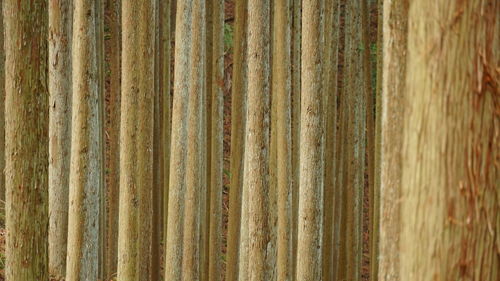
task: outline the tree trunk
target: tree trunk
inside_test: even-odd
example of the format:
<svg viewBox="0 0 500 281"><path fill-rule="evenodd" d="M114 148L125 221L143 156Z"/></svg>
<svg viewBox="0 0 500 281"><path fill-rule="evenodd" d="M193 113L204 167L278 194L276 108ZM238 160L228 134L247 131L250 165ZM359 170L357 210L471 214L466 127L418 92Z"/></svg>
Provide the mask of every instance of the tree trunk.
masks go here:
<svg viewBox="0 0 500 281"><path fill-rule="evenodd" d="M268 160L269 140L269 42L270 10L270 2L266 0L250 1L248 7L248 30L249 34L248 43L248 102L246 136L246 150L244 164L244 189L248 190L248 249L247 253L248 271L248 280L270 280L270 272L273 268L268 268L268 262L272 258L269 254L270 233L271 227L268 223L270 194L269 183L269 164Z"/></svg>
<svg viewBox="0 0 500 281"><path fill-rule="evenodd" d="M71 57L72 23L72 0L52 1L49 6L49 102L50 106L49 113L49 212L49 273L56 278L65 277L68 227L69 183L71 136L71 107L72 89L71 76L72 70Z"/></svg>
<svg viewBox="0 0 500 281"><path fill-rule="evenodd" d="M291 20L290 9L291 5L289 0L274 0L273 33L273 62L272 66L273 78L272 89L274 97L273 103L276 103L276 158L277 202L277 259L276 263L278 280L292 280L292 271L293 267L292 259L293 255L292 250L292 190L291 141L291 48Z"/></svg>
<svg viewBox="0 0 500 281"><path fill-rule="evenodd" d="M297 265L296 280L321 280L321 262L322 222L323 210L321 202L323 202L323 137L324 131L321 80L322 76L321 53L323 43L321 34L322 26L321 10L323 5L321 0L307 0L303 2L302 27L302 83L301 88L302 92L301 103L301 119L300 124L301 128L300 143L300 173L299 202L298 243L297 256L301 258Z"/></svg>
<svg viewBox="0 0 500 281"><path fill-rule="evenodd" d="M213 2L213 14L208 16L213 16L212 29L212 33L207 35L213 37L212 65L211 94L212 103L211 104L211 140L210 187L210 236L208 261L209 265L208 272L208 280L213 281L221 280L221 270L222 262L221 258L222 252L222 221L223 161L223 123L224 95L223 90L224 68L224 1L218 0Z"/></svg>
<svg viewBox="0 0 500 281"><path fill-rule="evenodd" d="M338 1L327 1L325 4L325 25L324 29L325 43L323 73L323 94L324 102L323 106L324 110L325 143L324 166L324 193L323 204L324 208L323 217L323 241L322 264L322 281L334 280L334 273L333 269L335 245L334 244L334 223L335 191L338 187L335 186L336 170L335 160L336 158L336 146L338 145L336 141L337 131L337 97L338 93L337 82L338 50L339 9L339 5Z"/></svg>
<svg viewBox="0 0 500 281"><path fill-rule="evenodd" d="M109 71L108 78L110 82L109 87L107 90L108 107L106 111L107 140L106 155L106 168L108 169L106 187L106 240L105 244L106 250L105 260L106 278L110 279L116 273L117 265L118 217L119 183L120 179L119 170L119 153L120 117L121 69L120 61L121 53L121 33L120 28L121 0L108 0L106 3L106 25L109 29L109 38L106 42L106 48Z"/></svg>
<svg viewBox="0 0 500 281"><path fill-rule="evenodd" d="M383 55L382 70L380 101L380 155L377 163L380 168L380 178L378 187L380 191L379 254L378 278L381 280L392 281L400 280L399 268L400 264L400 246L394 241L400 241L400 224L401 172L401 153L403 142L403 133L401 129L404 124L404 102L406 71L408 1L396 1L390 0L383 3L383 42L382 51Z"/></svg>
<svg viewBox="0 0 500 281"><path fill-rule="evenodd" d="M118 280L146 280L150 279L151 265L152 206L153 162L152 147L153 143L154 79L154 14L155 4L154 0L149 0L138 3L124 2L122 8L123 13L122 24L123 29L122 62L123 66L122 77L122 96L121 143L120 168L121 172L120 183L120 189L118 259Z"/></svg>
<svg viewBox="0 0 500 281"><path fill-rule="evenodd" d="M498 17L500 6L498 1L471 1L424 0L411 2L409 11L407 70L405 104L405 117L403 130L401 194L401 219L400 260L400 280L498 280L500 266L498 237L500 214L498 191L498 170L494 159L498 159L499 124L498 113L498 57L499 28Z"/></svg>
<svg viewBox="0 0 500 281"><path fill-rule="evenodd" d="M300 167L300 128L301 78L301 33L302 27L301 22L302 0L292 0L292 16L291 47L291 68L292 72L291 83L291 123L292 167L292 252L292 281L296 275L298 232L298 214Z"/></svg>
<svg viewBox="0 0 500 281"><path fill-rule="evenodd" d="M3 6L3 0L0 4L0 171L5 171L5 58L4 39L4 35ZM4 172L0 172L0 210L5 210L5 176ZM0 219L0 225L4 226L5 224L4 217Z"/></svg>
<svg viewBox="0 0 500 281"><path fill-rule="evenodd" d="M240 262L240 248L243 247L243 234L240 235L240 227L244 227L244 220L243 207L246 203L243 199L243 179L245 143L246 109L247 87L247 68L246 64L247 58L246 52L247 48L247 0L241 0L235 2L235 12L234 45L231 106L231 118L230 179L229 202L229 210L227 242L226 277L226 281L238 281Z"/></svg>
<svg viewBox="0 0 500 281"><path fill-rule="evenodd" d="M49 140L48 128L49 122L49 94L46 82L48 51L47 41L48 27L47 1L21 1L7 0L2 2L5 27L5 53L6 57L5 68L5 135L6 145L5 149L6 161L6 229L7 233L6 248L6 279L12 281L39 280L48 280L48 174Z"/></svg>
<svg viewBox="0 0 500 281"><path fill-rule="evenodd" d="M99 70L97 30L98 26L97 9L98 1L75 1L74 6L72 59L73 65L72 80L73 84L72 119L72 145L70 171L70 200L68 220L68 252L67 259L66 280L96 280L98 276L99 234L100 229L99 212L101 177L101 136L100 131L102 127L99 104L100 93L99 82Z"/></svg>
<svg viewBox="0 0 500 281"><path fill-rule="evenodd" d="M192 9L191 1L187 0L178 0L177 4L175 41L174 96L172 114L171 149L169 187L167 236L165 254L165 280L177 281L181 280L182 264L182 255L183 249L182 244L183 230L184 198L185 188L184 177L186 170L187 125L188 107L189 74L191 41L191 21Z"/></svg>
<svg viewBox="0 0 500 281"><path fill-rule="evenodd" d="M184 196L185 200L183 253L182 258L182 277L184 281L196 280L200 280L200 271L201 267L200 252L201 244L199 240L201 232L200 225L200 212L205 210L200 208L201 193L206 191L202 181L204 171L200 165L202 158L202 125L203 119L202 115L203 107L204 72L205 49L204 44L205 40L205 3L201 0L195 0L192 6L191 28L193 29L192 36L190 56L191 60L189 74L190 72L188 110L188 120L186 172L186 188Z"/></svg>

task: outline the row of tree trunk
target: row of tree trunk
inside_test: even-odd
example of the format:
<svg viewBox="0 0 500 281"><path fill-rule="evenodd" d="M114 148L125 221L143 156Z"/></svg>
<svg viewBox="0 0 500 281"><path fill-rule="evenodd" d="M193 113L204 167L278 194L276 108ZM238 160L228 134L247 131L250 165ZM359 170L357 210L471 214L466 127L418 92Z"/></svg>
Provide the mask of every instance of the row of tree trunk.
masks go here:
<svg viewBox="0 0 500 281"><path fill-rule="evenodd" d="M354 0L236 0L235 9L231 111L230 176L227 247L223 247L223 222L224 24L224 1L182 0L172 1L152 0L136 1L100 0L2 1L2 40L5 46L1 61L2 119L1 167L6 172L0 183L5 199L7 237L6 252L6 280L49 280L49 276L71 280L92 280L116 278L120 280L367 280L498 280L500 264L500 213L497 158L500 126L498 112L500 4L495 1L405 0ZM378 23L378 36L372 36L373 22ZM379 12L374 21L371 7Z"/></svg>

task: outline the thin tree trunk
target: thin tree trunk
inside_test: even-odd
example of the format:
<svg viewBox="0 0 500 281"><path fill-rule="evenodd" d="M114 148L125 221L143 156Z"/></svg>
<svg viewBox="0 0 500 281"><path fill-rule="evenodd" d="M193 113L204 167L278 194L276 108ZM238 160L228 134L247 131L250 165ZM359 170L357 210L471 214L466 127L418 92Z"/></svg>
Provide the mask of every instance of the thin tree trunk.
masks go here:
<svg viewBox="0 0 500 281"><path fill-rule="evenodd" d="M108 64L109 66L109 74L108 78L110 82L107 93L108 99L106 114L107 137L106 158L107 177L106 188L106 221L105 264L106 278L109 279L116 274L117 268L118 215L119 209L119 183L120 179L119 170L119 147L120 125L120 104L121 82L121 66L120 62L121 52L121 33L120 28L121 0L106 0L106 12L105 23L108 28L109 39L106 42Z"/></svg>
<svg viewBox="0 0 500 281"><path fill-rule="evenodd" d="M5 56L4 39L4 35L3 6L3 0L0 4L0 171L5 171ZM0 172L0 210L5 210L5 176L4 172ZM4 218L0 220L0 224L3 225L5 224Z"/></svg>
<svg viewBox="0 0 500 281"><path fill-rule="evenodd" d="M201 193L205 191L205 187L202 182L203 173L205 172L200 165L202 156L202 125L203 119L202 115L203 107L204 72L205 49L204 44L205 40L205 3L201 0L194 0L192 7L191 27L193 31L192 36L190 56L191 60L189 73L191 73L189 84L187 148L186 171L186 188L184 196L185 200L183 252L182 259L182 277L184 281L196 280L200 280L200 271L201 267L200 238L201 231L200 226L200 212L205 211L200 208Z"/></svg>
<svg viewBox="0 0 500 281"><path fill-rule="evenodd" d="M498 254L499 246L498 236L500 216L498 178L498 169L494 159L498 159L499 124L498 113L498 44L499 38L498 17L500 6L498 1L473 1L424 0L411 2L409 10L407 69L405 103L405 117L403 129L401 196L401 219L400 260L400 280L499 280L500 259Z"/></svg>
<svg viewBox="0 0 500 281"><path fill-rule="evenodd" d="M96 280L98 276L98 268L100 219L100 203L101 169L101 130L99 100L100 96L99 74L98 45L97 33L98 25L97 9L100 1L82 1L76 0L74 6L72 59L73 63L72 81L73 86L71 148L70 181L70 200L68 222L68 252L67 259L66 280Z"/></svg>
<svg viewBox="0 0 500 281"><path fill-rule="evenodd" d="M212 62L211 97L212 101L211 108L211 139L210 188L210 237L208 261L209 265L208 272L208 280L213 281L221 280L222 252L222 220L223 158L223 123L224 95L223 90L224 68L224 0L218 0L213 3L213 12L212 33L206 36L213 36L213 41Z"/></svg>
<svg viewBox="0 0 500 281"><path fill-rule="evenodd" d="M234 53L233 60L232 90L231 107L231 139L229 207L227 246L226 281L234 281L238 280L240 264L240 249L244 244L244 237L242 233L240 236L240 227L244 227L244 213L243 213L245 202L243 199L243 179L245 143L246 109L247 83L247 68L246 64L247 38L247 0L240 0L235 3Z"/></svg>
<svg viewBox="0 0 500 281"><path fill-rule="evenodd" d="M380 222L379 259L378 276L379 280L393 281L400 280L399 268L400 264L400 244L393 241L399 241L401 220L400 221L401 175L401 152L403 143L404 103L406 69L408 1L398 1L390 0L383 3L383 43L382 50L383 58L382 69L380 101L380 153L378 163L380 170L379 184L380 194Z"/></svg>
<svg viewBox="0 0 500 281"><path fill-rule="evenodd" d="M161 75L160 92L162 99L162 132L161 141L163 145L162 153L163 185L163 245L166 241L168 209L168 204L170 165L170 150L171 122L171 84L171 73L170 69L171 65L171 3L173 2L169 1L160 1L160 16L159 20L160 28L160 58L161 62L160 71Z"/></svg>
<svg viewBox="0 0 500 281"><path fill-rule="evenodd" d="M248 102L246 136L246 150L244 164L244 179L243 188L248 190L248 249L247 253L248 271L248 280L270 280L270 273L272 269L268 267L270 257L269 252L273 250L268 247L271 241L270 232L272 226L268 225L270 196L268 151L269 147L269 86L269 51L270 2L266 0L248 1L248 30L249 34L248 43Z"/></svg>
<svg viewBox="0 0 500 281"><path fill-rule="evenodd" d="M337 81L338 51L339 5L338 1L328 1L325 5L325 25L324 29L325 39L325 44L323 72L323 81L324 85L323 92L325 102L324 106L325 138L324 189L323 208L324 206L323 219L323 241L322 264L322 281L334 280L334 273L333 269L335 249L334 240L334 225L335 193L336 187L335 182L336 174L336 161L336 146L338 145L336 141L337 131L337 94L338 96Z"/></svg>
<svg viewBox="0 0 500 281"><path fill-rule="evenodd" d="M39 280L48 280L48 174L49 140L48 128L49 122L49 94L46 82L48 51L47 41L48 27L48 13L46 1L26 1L4 0L3 5L3 12L5 27L5 53L6 57L5 68L5 117L6 193L6 228L7 232L6 249L6 279L12 281Z"/></svg>
<svg viewBox="0 0 500 281"><path fill-rule="evenodd" d="M66 251L68 227L69 183L71 135L71 71L72 9L72 1L68 0L50 2L49 8L49 102L50 106L49 113L49 212L49 273L56 278L61 278L65 276L66 264Z"/></svg>
<svg viewBox="0 0 500 281"><path fill-rule="evenodd" d="M272 89L274 97L273 103L276 103L276 152L277 208L277 218L278 222L277 229L277 280L292 280L293 266L292 259L293 255L292 250L292 190L291 141L291 56L291 20L290 9L291 5L289 0L274 0L273 32L274 36L273 53L273 66L272 64L273 80Z"/></svg>
<svg viewBox="0 0 500 281"><path fill-rule="evenodd" d="M187 125L188 108L189 75L191 40L191 21L192 9L191 1L187 0L178 0L177 4L175 40L174 95L172 114L171 149L168 208L168 216L167 235L165 255L165 280L177 281L181 280L182 258L183 247L182 243L183 231L184 197L185 189L184 176L186 169Z"/></svg>
<svg viewBox="0 0 500 281"><path fill-rule="evenodd" d="M302 27L301 22L302 0L292 0L292 16L291 47L291 68L292 72L291 83L291 123L292 167L292 239L292 281L296 275L298 232L298 214L300 167L300 119L301 87L301 33Z"/></svg>
<svg viewBox="0 0 500 281"><path fill-rule="evenodd" d="M303 30L302 43L302 86L301 108L306 109L301 112L300 159L300 170L298 240L297 256L301 258L297 265L296 280L321 280L321 264L322 222L323 210L321 202L323 202L323 141L324 127L321 84L322 73L321 52L323 43L321 39L322 23L321 15L322 5L321 0L307 0L303 2L302 26Z"/></svg>
<svg viewBox="0 0 500 281"><path fill-rule="evenodd" d="M122 55L123 70L122 75L122 97L121 142L120 169L122 173L120 179L120 205L118 253L118 280L149 280L151 269L152 207L153 163L152 147L153 143L154 81L154 14L155 4L154 0L149 0L135 3L124 2L122 24L123 28Z"/></svg>

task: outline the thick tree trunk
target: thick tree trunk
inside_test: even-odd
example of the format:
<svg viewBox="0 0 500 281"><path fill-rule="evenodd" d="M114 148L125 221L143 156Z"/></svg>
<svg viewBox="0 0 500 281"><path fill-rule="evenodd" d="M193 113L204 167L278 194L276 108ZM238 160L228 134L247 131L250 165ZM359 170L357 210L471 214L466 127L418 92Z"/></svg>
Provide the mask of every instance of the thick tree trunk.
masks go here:
<svg viewBox="0 0 500 281"><path fill-rule="evenodd" d="M105 245L106 249L105 254L104 263L106 274L106 278L110 278L116 274L117 268L118 215L119 187L119 155L120 117L121 70L121 66L120 62L121 54L121 33L120 28L121 0L106 0L106 12L105 23L109 30L108 32L109 38L106 42L106 50L109 69L108 78L110 82L109 87L107 90L108 107L105 111L106 117L105 123L107 127L106 158L106 168L108 169L106 181L106 230Z"/></svg>
<svg viewBox="0 0 500 281"><path fill-rule="evenodd" d="M277 226L277 259L276 263L277 271L277 280L292 280L293 269L292 256L293 258L292 247L292 202L291 129L291 29L290 0L275 0L273 7L274 12L273 21L273 37L274 41L273 48L273 62L272 67L273 81L272 88L274 101L272 102L276 104L276 158L277 214L278 225Z"/></svg>
<svg viewBox="0 0 500 281"><path fill-rule="evenodd" d="M246 109L247 85L247 68L246 63L247 59L247 0L243 0L235 2L234 54L233 59L232 92L231 103L231 137L230 174L229 209L227 247L226 281L238 281L240 262L240 248L244 245L243 241L244 237L240 232L240 227L244 227L244 221L243 206L246 204L242 197L243 175L245 144L245 133L246 119L245 115Z"/></svg>
<svg viewBox="0 0 500 281"><path fill-rule="evenodd" d="M246 150L244 164L244 177L243 188L248 191L248 251L246 252L248 265L248 280L270 280L270 273L272 269L267 265L272 256L267 252L273 250L269 248L271 227L268 222L270 205L269 172L268 152L269 148L269 71L269 50L270 1L265 0L250 1L248 7L248 30L249 34L248 43L248 102L246 136Z"/></svg>
<svg viewBox="0 0 500 281"><path fill-rule="evenodd" d="M500 218L498 176L498 168L494 163L498 156L499 127L498 110L498 44L499 37L498 18L500 7L499 1L473 1L424 0L411 2L409 9L407 71L405 102L405 118L403 130L401 195L401 224L400 255L400 280L498 280L500 267L498 231Z"/></svg>
<svg viewBox="0 0 500 281"><path fill-rule="evenodd" d="M223 117L224 101L223 90L224 68L224 0L218 0L213 3L213 11L212 15L207 15L213 17L212 28L212 34L207 34L207 36L213 36L212 66L211 93L211 135L211 142L210 185L210 230L208 264L208 280L213 281L221 280L222 252L222 221L223 161Z"/></svg>
<svg viewBox="0 0 500 281"><path fill-rule="evenodd" d="M322 222L323 210L321 202L323 202L323 140L324 128L321 81L322 75L321 52L323 43L321 33L323 24L321 16L322 0L307 0L303 2L302 27L302 81L301 88L302 92L301 103L301 119L300 124L301 128L300 143L300 170L298 238L297 256L301 258L297 265L296 280L321 280L321 266Z"/></svg>
<svg viewBox="0 0 500 281"><path fill-rule="evenodd" d="M48 131L49 117L49 94L46 82L48 49L47 45L48 13L46 1L21 1L7 0L2 2L5 27L5 52L6 56L5 69L5 117L6 192L6 228L7 232L6 249L6 279L12 281L39 280L48 280L48 173L49 139Z"/></svg>
<svg viewBox="0 0 500 281"><path fill-rule="evenodd" d="M184 177L186 170L187 124L188 110L189 75L191 40L191 22L192 8L191 1L187 0L178 0L177 4L175 40L174 97L172 110L171 153L170 163L169 192L167 236L165 254L165 280L177 281L181 280L182 259L183 245L182 246L183 232L184 197L185 189Z"/></svg>
<svg viewBox="0 0 500 281"><path fill-rule="evenodd" d="M71 135L71 111L72 85L71 81L72 66L71 62L72 18L72 1L68 0L50 2L49 8L49 102L50 106L49 113L49 212L49 271L51 275L57 278L65 277L67 248L68 222L69 184Z"/></svg>
<svg viewBox="0 0 500 281"><path fill-rule="evenodd" d="M191 27L193 31L192 36L190 58L191 58L189 74L191 74L189 84L187 149L186 170L186 187L184 197L185 203L184 222L184 232L182 262L182 277L184 281L196 280L200 280L200 271L201 267L200 238L201 231L200 226L200 212L206 211L201 208L200 202L202 198L201 193L206 191L202 178L205 171L200 164L202 159L202 135L203 110L204 78L205 48L204 44L205 40L205 3L201 0L194 0L192 7Z"/></svg>
<svg viewBox="0 0 500 281"><path fill-rule="evenodd" d="M396 1L390 0L383 3L383 45L381 46L383 55L382 70L380 101L379 111L380 115L380 153L377 164L380 170L379 189L380 189L379 256L378 276L379 280L394 281L400 280L399 268L400 262L399 238L401 221L400 216L401 182L401 154L403 138L402 128L404 124L404 102L406 71L408 1Z"/></svg>
<svg viewBox="0 0 500 281"><path fill-rule="evenodd" d="M100 115L99 100L100 96L99 79L100 65L98 60L97 19L97 9L98 1L77 1L74 4L72 59L73 63L72 82L73 82L71 158L70 171L70 200L68 220L68 252L67 259L66 280L96 280L98 276L99 234L100 229L99 210L102 162L101 145L101 133L102 125Z"/></svg>
<svg viewBox="0 0 500 281"><path fill-rule="evenodd" d="M118 253L118 280L149 280L151 270L151 242L152 206L153 162L152 147L153 143L154 79L154 14L155 4L154 0L149 0L138 3L123 2L123 13L122 24L123 28L122 55L123 70L122 75L122 101L120 169L122 173L120 179L120 205Z"/></svg>
<svg viewBox="0 0 500 281"><path fill-rule="evenodd" d="M3 171L5 170L5 59L4 38L3 4L3 0L0 4L0 172L0 192L0 210L5 210L5 175ZM0 219L0 224L4 226L5 222L4 219Z"/></svg>

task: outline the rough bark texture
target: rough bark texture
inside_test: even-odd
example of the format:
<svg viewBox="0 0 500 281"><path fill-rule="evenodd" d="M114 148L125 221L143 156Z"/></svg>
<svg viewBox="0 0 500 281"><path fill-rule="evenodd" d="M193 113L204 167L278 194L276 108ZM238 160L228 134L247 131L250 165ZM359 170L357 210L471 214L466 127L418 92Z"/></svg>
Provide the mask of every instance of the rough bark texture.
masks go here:
<svg viewBox="0 0 500 281"><path fill-rule="evenodd" d="M243 194L242 194L245 141L246 112L247 80L246 54L247 46L247 0L236 1L235 10L234 46L233 63L232 88L231 107L231 137L230 174L229 207L227 247L226 281L234 281L238 279L239 271L239 249L244 245L240 237L240 222L243 227L243 206L246 202L242 200Z"/></svg>
<svg viewBox="0 0 500 281"><path fill-rule="evenodd" d="M360 0L355 1L345 1L345 42L344 63L345 67L343 91L342 95L343 103L343 135L344 139L342 177L342 190L343 202L340 227L344 233L339 241L342 243L338 278L351 280L360 280L363 257L363 230L362 226L363 220L363 203L366 168L365 164L366 142L366 126L367 102L366 97L369 90L369 79L366 68L368 66L366 53L370 51L365 40L365 25L366 3Z"/></svg>
<svg viewBox="0 0 500 281"><path fill-rule="evenodd" d="M269 96L270 92L269 83L269 50L270 2L265 0L249 1L248 10L248 102L246 136L246 150L245 155L243 188L248 191L248 251L246 252L248 265L248 279L242 280L272 280L270 273L273 269L268 267L268 263L271 258L267 251L273 251L269 247L271 226L268 225L270 193L269 184L269 164L268 160L269 148Z"/></svg>
<svg viewBox="0 0 500 281"><path fill-rule="evenodd" d="M223 90L224 68L224 0L218 0L213 2L213 11L212 34L207 34L207 36L213 36L212 67L211 100L212 100L211 109L211 140L210 187L210 225L209 252L208 261L209 265L208 272L208 280L213 281L221 280L222 252L222 216L223 166L223 115L224 103Z"/></svg>
<svg viewBox="0 0 500 281"><path fill-rule="evenodd" d="M160 91L162 99L162 135L161 139L163 144L162 156L163 182L163 244L165 245L166 240L168 211L168 204L170 164L170 147L171 125L171 71L170 72L171 64L171 1L160 1L160 45L160 57L161 63L160 70L161 76Z"/></svg>
<svg viewBox="0 0 500 281"><path fill-rule="evenodd" d="M293 255L292 250L292 201L291 130L291 60L291 20L290 9L291 5L289 0L275 0L273 7L274 11L273 22L273 61L272 68L273 79L272 90L274 98L273 102L276 103L276 155L277 205L277 259L276 263L277 271L277 280L292 280L293 269L292 259Z"/></svg>
<svg viewBox="0 0 500 281"><path fill-rule="evenodd" d="M498 15L500 10L499 1L472 1L423 0L411 2L408 23L408 46L405 113L403 133L401 195L401 222L400 261L400 280L498 280L500 266L498 237L500 216L498 178L498 169L494 159L498 159L499 124L498 107L499 78L498 73L498 46L499 28Z"/></svg>
<svg viewBox="0 0 500 281"><path fill-rule="evenodd" d="M339 5L338 1L331 1L325 2L325 27L324 25L325 46L323 63L323 86L324 114L325 140L324 169L323 228L322 271L322 281L334 280L333 269L335 248L334 243L333 227L334 223L335 178L336 141L337 129L337 92L338 94L337 81L338 51Z"/></svg>
<svg viewBox="0 0 500 281"><path fill-rule="evenodd" d="M187 125L188 113L187 109L188 103L190 54L191 44L191 21L192 9L191 1L187 0L178 0L177 4L175 40L174 94L172 114L171 148L169 188L168 216L167 235L165 255L165 279L175 281L181 280L182 265L182 253L183 249L182 244L183 231L184 197L185 188L184 177L186 169Z"/></svg>
<svg viewBox="0 0 500 281"><path fill-rule="evenodd" d="M51 1L49 5L49 34L48 38L49 44L49 120L49 271L52 276L60 278L65 276L66 264L66 251L68 227L69 177L71 137L71 109L72 87L71 79L72 68L71 61L72 17L72 0L63 0L61 1Z"/></svg>
<svg viewBox="0 0 500 281"><path fill-rule="evenodd" d="M49 115L49 95L46 80L48 74L47 70L48 48L47 44L48 24L47 1L23 1L7 0L2 2L5 27L5 52L6 56L5 69L5 115L6 195L6 228L7 232L6 249L6 279L12 281L39 280L48 280L48 177L49 137L48 133Z"/></svg>
<svg viewBox="0 0 500 281"><path fill-rule="evenodd" d="M121 131L120 164L121 175L120 180L120 189L118 259L118 280L146 280L150 279L151 265L150 255L151 245L153 162L152 147L153 143L154 81L154 14L155 4L154 0L149 0L136 3L124 2L122 6L123 11L122 26L123 30L122 61L123 66L122 77Z"/></svg>
<svg viewBox="0 0 500 281"><path fill-rule="evenodd" d="M297 256L301 258L297 265L296 280L321 280L321 262L322 224L323 208L321 203L323 199L323 139L324 129L323 110L322 85L321 81L322 75L321 53L322 47L322 20L321 16L322 0L303 0L302 21L302 76L301 119L300 124L301 128L300 141L300 176L298 222L298 241Z"/></svg>
<svg viewBox="0 0 500 281"><path fill-rule="evenodd" d="M291 83L291 114L292 122L291 126L292 164L292 260L292 278L296 276L298 224L298 214L300 167L300 114L301 92L301 33L302 27L301 22L302 0L292 0L292 13L291 50L291 68L292 72Z"/></svg>
<svg viewBox="0 0 500 281"><path fill-rule="evenodd" d="M201 207L201 193L206 191L206 187L202 181L204 170L200 164L202 159L202 141L203 103L204 86L205 40L205 3L201 0L194 0L192 7L191 27L193 31L191 44L189 94L188 106L186 176L185 174L186 187L184 195L184 229L182 263L182 279L185 281L196 280L200 280L201 266L200 254L201 242L200 237L201 231L200 227L201 223L200 217Z"/></svg>
<svg viewBox="0 0 500 281"><path fill-rule="evenodd" d="M73 86L71 148L70 181L70 199L68 219L68 249L66 275L66 280L96 280L98 276L99 234L100 229L99 212L101 177L101 131L102 125L100 115L99 100L100 96L98 51L97 28L97 9L98 1L75 1L74 6L72 58L73 64L72 80Z"/></svg>
<svg viewBox="0 0 500 281"><path fill-rule="evenodd" d="M380 99L380 156L378 160L380 171L379 190L380 188L379 257L378 277L380 280L393 281L400 280L399 269L400 262L399 257L400 225L401 173L401 155L403 136L402 128L404 124L403 119L406 69L408 1L398 1L388 0L383 3L383 46L381 46L383 55L381 88Z"/></svg>
<svg viewBox="0 0 500 281"><path fill-rule="evenodd" d="M107 62L109 66L109 75L108 73L109 85L106 95L108 100L106 104L109 107L105 110L106 116L105 123L107 127L106 134L107 138L105 159L107 171L106 184L106 225L105 250L104 264L106 275L108 279L115 275L117 270L118 215L119 191L119 156L120 118L121 70L121 32L120 28L121 14L121 0L106 0L105 23L108 28L108 38L106 42Z"/></svg>

